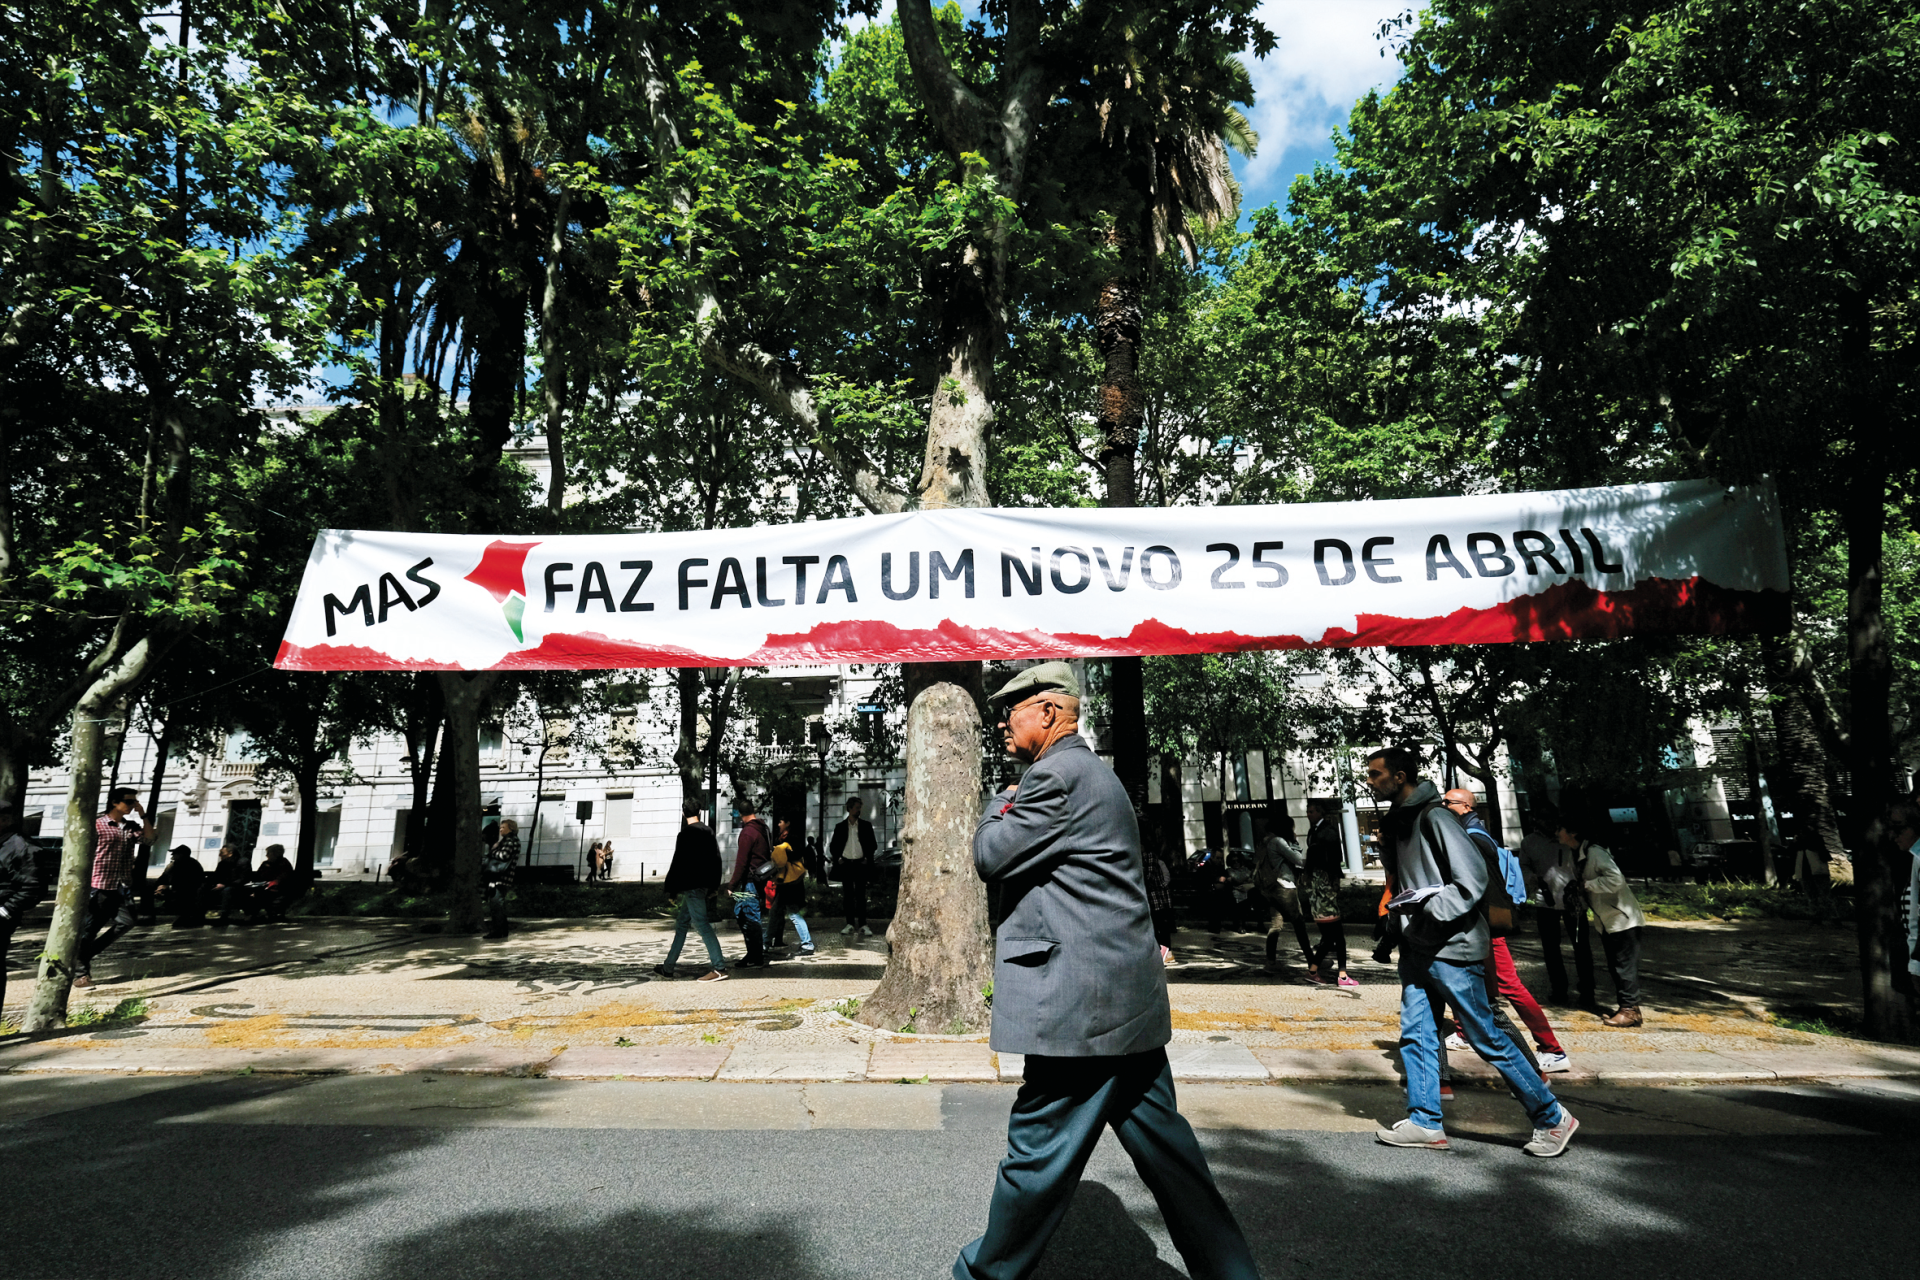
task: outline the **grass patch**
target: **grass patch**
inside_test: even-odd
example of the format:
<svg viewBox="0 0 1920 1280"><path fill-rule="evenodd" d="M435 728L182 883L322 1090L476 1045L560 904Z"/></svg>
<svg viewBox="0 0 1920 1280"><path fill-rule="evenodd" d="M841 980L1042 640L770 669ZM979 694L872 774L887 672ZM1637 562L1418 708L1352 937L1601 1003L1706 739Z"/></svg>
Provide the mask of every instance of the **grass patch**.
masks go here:
<svg viewBox="0 0 1920 1280"><path fill-rule="evenodd" d="M104 1009L97 1005L88 1004L69 1012L66 1021L68 1027L80 1027L145 1018L151 1014L151 1004L144 998L130 997L120 1001L110 1008Z"/></svg>
<svg viewBox="0 0 1920 1280"><path fill-rule="evenodd" d="M1634 883L1635 895L1649 919L1674 920L1727 920L1778 919L1841 923L1851 922L1854 916L1853 896L1831 893L1816 897L1788 887L1723 882L1702 885L1670 882Z"/></svg>
<svg viewBox="0 0 1920 1280"><path fill-rule="evenodd" d="M850 1020L854 1018L862 1004L861 997L850 997L846 999L828 1006L831 1010Z"/></svg>
<svg viewBox="0 0 1920 1280"><path fill-rule="evenodd" d="M1819 1035L1853 1038L1864 1038L1859 1017L1851 1010L1819 1005L1796 1005L1783 1007L1769 1014L1767 1020L1772 1025L1788 1030Z"/></svg>

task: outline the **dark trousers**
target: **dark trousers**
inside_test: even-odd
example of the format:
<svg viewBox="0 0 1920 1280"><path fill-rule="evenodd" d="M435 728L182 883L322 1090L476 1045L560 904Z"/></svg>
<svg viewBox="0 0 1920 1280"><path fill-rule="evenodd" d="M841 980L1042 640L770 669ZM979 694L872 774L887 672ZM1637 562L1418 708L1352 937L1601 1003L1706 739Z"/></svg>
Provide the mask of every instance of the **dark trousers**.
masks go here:
<svg viewBox="0 0 1920 1280"><path fill-rule="evenodd" d="M1591 1005L1596 999L1595 972L1588 934L1588 923L1584 906L1559 909L1544 906L1535 909L1549 978L1552 1002L1566 1003L1569 993L1567 975L1560 949L1563 928L1573 951L1580 1002Z"/></svg>
<svg viewBox="0 0 1920 1280"><path fill-rule="evenodd" d="M488 886L486 895L489 919L489 931L494 934L505 935L508 929L507 894L510 886L504 883L498 883Z"/></svg>
<svg viewBox="0 0 1920 1280"><path fill-rule="evenodd" d="M126 889L95 889L90 892L87 933L80 946L78 971L90 975L91 960L135 926L134 899Z"/></svg>
<svg viewBox="0 0 1920 1280"><path fill-rule="evenodd" d="M1639 978L1639 963L1642 929L1636 928L1601 933L1604 952L1621 1008L1640 1008L1641 994Z"/></svg>
<svg viewBox="0 0 1920 1280"><path fill-rule="evenodd" d="M1158 945L1170 948L1177 923L1174 907L1150 909L1152 928Z"/></svg>
<svg viewBox="0 0 1920 1280"><path fill-rule="evenodd" d="M842 884L844 917L847 925L863 927L868 925L868 891L871 869L866 859L850 861L843 859L837 864Z"/></svg>
<svg viewBox="0 0 1920 1280"><path fill-rule="evenodd" d="M1192 1280L1247 1280L1260 1274L1238 1224L1217 1188L1189 1124L1178 1112L1170 1067L1164 1048L1126 1056L1075 1058L1029 1056L1009 1121L1008 1154L1001 1164L991 1200L986 1234L963 1247L952 1270L956 1280L1020 1280L1035 1271L1047 1244L1063 1218L1102 1130L1110 1125L1154 1197Z"/></svg>
<svg viewBox="0 0 1920 1280"><path fill-rule="evenodd" d="M1290 921L1303 958L1309 964L1316 964L1315 953L1303 919L1296 917ZM1277 962L1279 943L1282 935L1276 923L1269 927L1266 938L1266 956L1269 963Z"/></svg>
<svg viewBox="0 0 1920 1280"><path fill-rule="evenodd" d="M1311 963L1325 976L1329 960L1333 960L1336 973L1345 972L1348 965L1347 941L1343 920L1324 923L1315 922L1320 934L1318 946L1313 950Z"/></svg>
<svg viewBox="0 0 1920 1280"><path fill-rule="evenodd" d="M16 926L13 920L0 920L0 1009L4 1009L4 1004L7 981L8 950L12 935Z"/></svg>

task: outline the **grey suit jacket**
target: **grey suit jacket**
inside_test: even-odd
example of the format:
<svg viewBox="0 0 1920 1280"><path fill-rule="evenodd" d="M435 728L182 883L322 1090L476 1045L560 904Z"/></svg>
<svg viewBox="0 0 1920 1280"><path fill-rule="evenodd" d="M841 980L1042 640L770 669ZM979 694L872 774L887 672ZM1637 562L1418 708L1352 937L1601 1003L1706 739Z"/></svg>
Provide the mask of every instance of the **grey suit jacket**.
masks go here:
<svg viewBox="0 0 1920 1280"><path fill-rule="evenodd" d="M1131 1054L1165 1046L1172 1034L1164 967L1152 931L1138 830L1132 807L1118 779L1077 734L1064 737L1030 767L1010 802L1004 793L990 799L974 837L974 862L982 880L1001 883L1005 918L997 931L991 1045L995 1051L1071 1057Z"/></svg>

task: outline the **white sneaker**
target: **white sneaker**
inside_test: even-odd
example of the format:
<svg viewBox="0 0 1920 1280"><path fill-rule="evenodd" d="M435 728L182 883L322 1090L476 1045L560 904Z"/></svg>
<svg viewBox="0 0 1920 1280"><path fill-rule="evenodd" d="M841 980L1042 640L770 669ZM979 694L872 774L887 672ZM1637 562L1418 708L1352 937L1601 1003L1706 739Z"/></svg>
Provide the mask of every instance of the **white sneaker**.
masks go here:
<svg viewBox="0 0 1920 1280"><path fill-rule="evenodd" d="M1569 1056L1565 1053L1540 1052L1537 1056L1543 1074L1565 1073L1571 1071Z"/></svg>
<svg viewBox="0 0 1920 1280"><path fill-rule="evenodd" d="M1444 1046L1450 1051L1471 1052L1471 1045L1456 1031L1447 1035Z"/></svg>
<svg viewBox="0 0 1920 1280"><path fill-rule="evenodd" d="M1533 1139L1522 1148L1528 1155L1544 1158L1552 1158L1563 1154L1573 1135L1577 1130L1579 1123L1563 1106L1560 1123L1550 1128L1533 1130Z"/></svg>
<svg viewBox="0 0 1920 1280"><path fill-rule="evenodd" d="M855 926L848 924L839 931L842 936L846 936L854 934L856 930Z"/></svg>
<svg viewBox="0 0 1920 1280"><path fill-rule="evenodd" d="M873 931L868 927L864 925L859 928L860 937L870 937L874 936Z"/></svg>
<svg viewBox="0 0 1920 1280"><path fill-rule="evenodd" d="M1377 1143L1399 1147L1436 1150L1450 1150L1450 1144L1444 1130L1427 1128L1417 1125L1410 1117L1399 1121L1392 1126L1378 1128L1375 1135Z"/></svg>

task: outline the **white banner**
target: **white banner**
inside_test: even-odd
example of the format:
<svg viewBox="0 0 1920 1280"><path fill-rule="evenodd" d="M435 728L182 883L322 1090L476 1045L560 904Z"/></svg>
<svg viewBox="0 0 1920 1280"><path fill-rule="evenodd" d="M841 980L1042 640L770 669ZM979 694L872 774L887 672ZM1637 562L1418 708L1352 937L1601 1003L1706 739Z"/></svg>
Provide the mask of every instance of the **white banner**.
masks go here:
<svg viewBox="0 0 1920 1280"><path fill-rule="evenodd" d="M316 538L276 665L293 670L616 668L1167 654L1312 647L1476 643L1783 629L1788 619L1788 568L1773 489L1688 482L1572 491L1313 505L1044 510L1009 508L938 511L704 532L502 537L327 530Z"/></svg>

